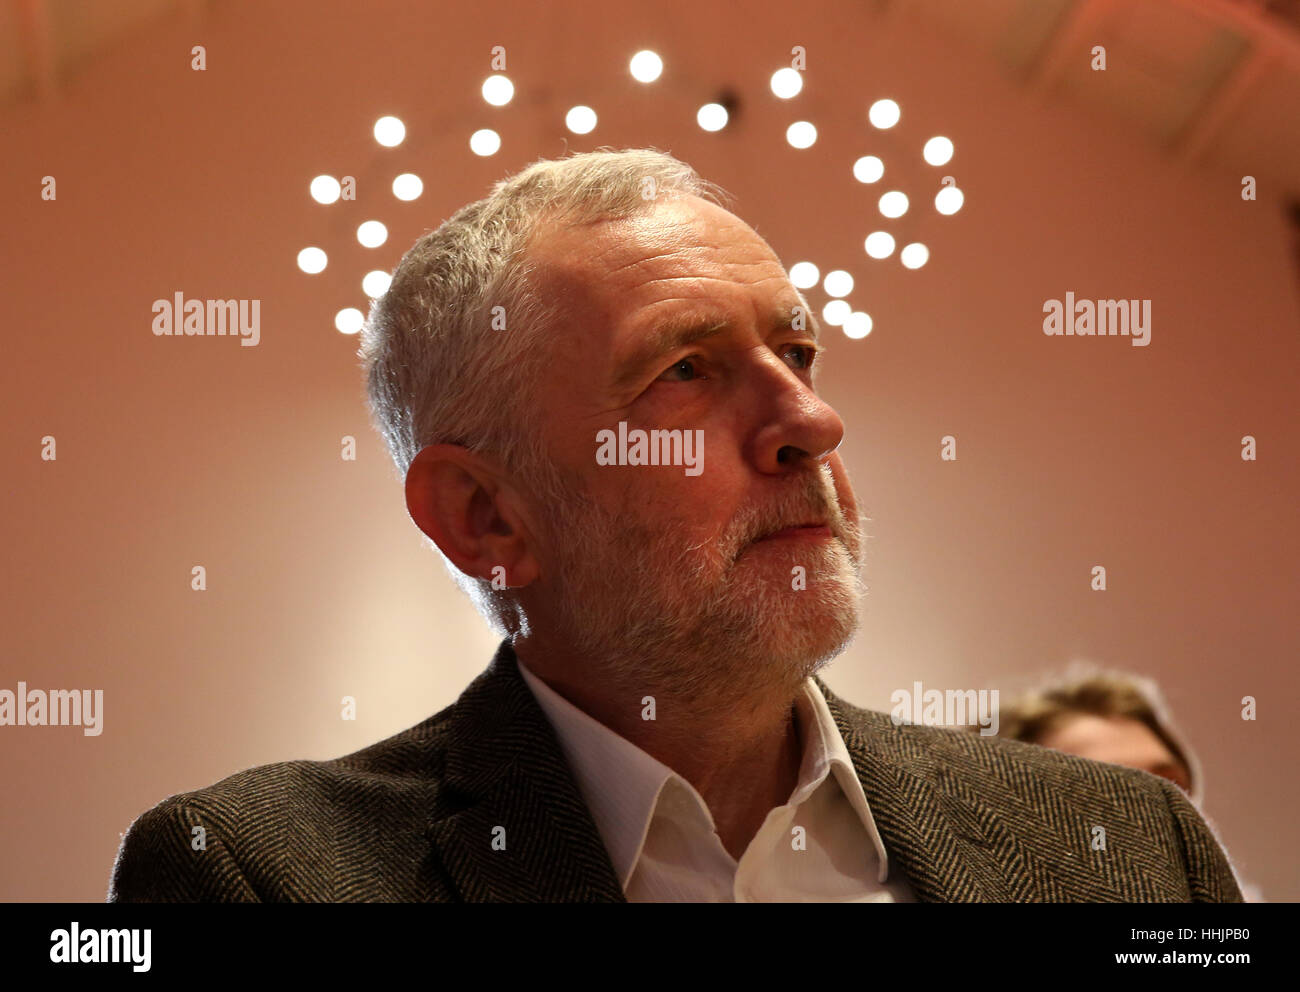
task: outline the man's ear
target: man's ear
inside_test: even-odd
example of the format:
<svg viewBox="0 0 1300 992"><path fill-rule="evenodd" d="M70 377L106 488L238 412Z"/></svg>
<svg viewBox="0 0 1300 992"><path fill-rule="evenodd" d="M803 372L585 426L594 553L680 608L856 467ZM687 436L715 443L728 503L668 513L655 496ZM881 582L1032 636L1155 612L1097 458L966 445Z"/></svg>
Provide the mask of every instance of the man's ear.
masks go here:
<svg viewBox="0 0 1300 992"><path fill-rule="evenodd" d="M522 516L517 492L494 460L455 444L437 444L424 447L413 460L406 475L405 492L408 511L416 525L435 542L445 556L463 573L491 581L499 575L494 569L503 567L506 587L522 587L534 581L540 572L534 539Z"/></svg>

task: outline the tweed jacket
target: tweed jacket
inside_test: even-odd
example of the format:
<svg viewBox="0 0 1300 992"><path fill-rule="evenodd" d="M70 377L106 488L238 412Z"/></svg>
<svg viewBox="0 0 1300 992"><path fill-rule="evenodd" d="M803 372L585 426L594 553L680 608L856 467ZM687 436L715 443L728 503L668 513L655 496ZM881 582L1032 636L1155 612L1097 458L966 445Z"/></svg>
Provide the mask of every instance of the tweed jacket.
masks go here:
<svg viewBox="0 0 1300 992"><path fill-rule="evenodd" d="M326 761L294 760L248 769L205 788L169 797L134 820L120 845L109 883L109 902L287 901L292 902L626 901L610 859L549 722L520 675L508 640L453 705L404 732L344 757ZM895 725L887 714L860 709L840 699L815 677L846 743L894 871L901 870L921 902L1241 902L1242 896L1231 866L1210 827L1174 784L1145 772L1097 762L1018 742L938 727Z"/></svg>

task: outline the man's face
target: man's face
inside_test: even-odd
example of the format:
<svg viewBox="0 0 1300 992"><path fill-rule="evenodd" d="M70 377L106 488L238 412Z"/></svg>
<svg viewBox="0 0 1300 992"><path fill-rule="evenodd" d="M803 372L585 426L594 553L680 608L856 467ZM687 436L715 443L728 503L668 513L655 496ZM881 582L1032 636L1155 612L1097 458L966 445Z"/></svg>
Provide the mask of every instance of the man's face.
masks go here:
<svg viewBox="0 0 1300 992"><path fill-rule="evenodd" d="M693 197L662 202L646 215L580 227L551 226L530 250L535 286L563 315L544 343L550 358L539 389L537 425L554 464L553 478L569 495L560 505L540 500L535 513L544 521L540 580L526 591L530 624L632 684L659 682L692 689L743 690L796 684L844 648L856 630L861 538L856 501L836 449L844 436L841 419L813 390L817 334L815 321L773 252L753 230L725 209ZM597 462L598 432L617 431L623 421L627 431L678 430L702 439L702 472L688 475L684 465L610 465ZM659 339L682 324L724 328L695 339ZM825 525L758 540L774 532L803 524Z"/></svg>

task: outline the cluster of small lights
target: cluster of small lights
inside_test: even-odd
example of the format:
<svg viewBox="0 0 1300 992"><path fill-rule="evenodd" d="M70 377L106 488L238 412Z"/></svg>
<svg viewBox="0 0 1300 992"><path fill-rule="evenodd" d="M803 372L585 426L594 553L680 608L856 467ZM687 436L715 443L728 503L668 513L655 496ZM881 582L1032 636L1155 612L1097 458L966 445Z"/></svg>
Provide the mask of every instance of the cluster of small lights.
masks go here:
<svg viewBox="0 0 1300 992"><path fill-rule="evenodd" d="M866 312L854 311L846 299L855 286L852 275L844 270L829 271L824 278L815 264L804 260L790 267L789 278L799 289L810 289L821 283L830 300L822 310L826 323L841 327L848 338L864 338L872 331L872 319ZM646 85L659 80L665 68L662 58L651 50L635 52L629 63L629 72L635 80ZM770 91L779 99L790 100L803 91L803 73L787 66L771 74ZM483 81L481 92L485 102L498 108L514 99L514 83L503 74L494 74ZM374 123L374 138L382 146L393 148L405 141L407 127L397 116L382 116ZM901 120L901 111L894 99L875 100L868 110L868 121L879 130L891 129ZM564 118L565 127L574 134L589 135L598 125L595 109L579 104L569 109ZM696 122L703 131L719 132L729 124L729 112L721 103L707 103L698 108ZM310 194L318 203L329 205L339 200L343 188L337 178L322 174L311 181ZM946 165L955 154L952 141L937 135L926 142L922 154L926 163L935 167ZM498 153L502 139L495 129L482 128L469 135L470 150L483 158ZM869 154L853 162L853 177L863 184L877 183L885 174L883 160ZM808 149L818 140L815 125L802 119L787 126L786 140L795 149ZM878 229L866 238L864 246L869 258L888 259L897 248L893 235ZM423 194L423 180L411 173L402 173L391 182L394 198L411 202ZM880 215L893 220L904 215L910 206L905 193L891 189L878 197ZM366 248L381 247L389 238L385 224L371 219L357 227L357 241ZM948 181L935 197L935 210L944 215L955 214L964 204L963 192ZM299 251L297 264L304 273L317 274L325 270L328 260L325 251L312 245ZM337 312L334 326L343 334L359 334L365 319L361 311L350 306ZM363 293L373 301L388 291L392 275L373 269L362 280ZM921 268L929 259L929 249L916 241L899 250L900 264L909 269Z"/></svg>
<svg viewBox="0 0 1300 992"><path fill-rule="evenodd" d="M402 119L389 115L377 119L372 130L376 142L385 147L396 147L406 139L406 127ZM309 193L313 200L324 205L333 204L341 198L343 186L339 179L330 175L319 175L309 183ZM408 202L418 199L423 193L424 184L419 176L408 172L397 175L392 181L391 190L396 199ZM389 233L385 224L378 220L367 220L358 226L356 233L358 243L365 248L379 248L388 241ZM310 245L299 252L297 262L299 269L305 273L314 275L324 271L328 262L325 250ZM336 328L341 334L358 334L364 323L364 314L353 306L337 311L334 322ZM492 77L484 86L484 98L499 105L508 101L513 93L513 87L505 77ZM390 274L376 270L366 274L362 281L363 292L372 299L382 296L391 281Z"/></svg>
<svg viewBox="0 0 1300 992"><path fill-rule="evenodd" d="M882 260L891 256L895 250L896 242L892 235L884 231L874 231L865 239L864 246L867 255L873 259ZM928 250L922 243L914 242L905 246L900 253L900 259L905 267L915 269L924 265L929 256Z"/></svg>
<svg viewBox="0 0 1300 992"><path fill-rule="evenodd" d="M826 323L841 327L847 337L859 339L869 335L873 325L870 315L853 309L845 298L854 290L852 275L842 269L826 273L822 288L831 299L823 308L822 315ZM877 129L886 130L895 126L901 118L900 106L893 99L880 99L868 108L868 120ZM943 136L934 136L925 143L921 153L925 163L936 167L946 165L954 155L953 141ZM854 178L865 185L879 182L885 174L884 162L873 154L857 158L852 167ZM880 260L891 257L897 248L894 236L883 230L875 230L865 238L864 247L869 258ZM883 218L896 219L907 213L910 205L906 194L898 190L890 190L879 196L878 209ZM774 94L783 99L790 99L801 90L801 75L793 70L782 69L772 75L771 86ZM947 180L933 201L940 214L950 215L959 211L965 199L962 191ZM818 284L821 275L816 264L801 260L790 267L789 278L798 289L810 289ZM907 269L920 269L929 259L929 247L919 242L906 244L899 252L899 261ZM810 123L801 122L788 128L787 141L796 148L809 147L815 140L815 130Z"/></svg>
<svg viewBox="0 0 1300 992"><path fill-rule="evenodd" d="M822 314L826 323L835 326L839 326L849 338L862 338L871 332L872 320L865 312L853 310L847 301L837 298L828 302L823 309Z"/></svg>
<svg viewBox="0 0 1300 992"><path fill-rule="evenodd" d="M663 61L657 53L646 49L634 54L629 63L629 70L634 79L642 83L651 83L659 79L663 71ZM514 96L514 86L509 78L499 73L486 78L482 86L482 97L492 106L505 106ZM595 130L599 116L591 106L575 105L567 111L564 118L565 127L573 134L586 135ZM470 148L474 154L484 157L496 154L501 149L501 137L495 130L485 128L475 131L470 137ZM701 108L698 115L699 126L706 130L719 130L727 124L726 110L715 103Z"/></svg>
<svg viewBox="0 0 1300 992"><path fill-rule="evenodd" d="M636 81L647 84L657 81L662 76L664 65L663 60L656 52L649 50L641 50L634 54L629 62L629 72ZM717 132L723 130L729 122L730 116L727 110L722 104L711 102L699 107L696 114L697 125L706 132ZM570 113L579 110L591 112L590 122L594 128L595 114L588 108L575 108ZM570 129L580 134L588 133L590 129L577 131L570 123Z"/></svg>
<svg viewBox="0 0 1300 992"><path fill-rule="evenodd" d="M492 106L501 107L509 103L514 97L514 84L507 76L497 73L486 78L481 87L481 93L485 102ZM472 153L481 157L487 157L495 154L500 150L502 142L498 132L490 128L481 128L470 134L469 146Z"/></svg>

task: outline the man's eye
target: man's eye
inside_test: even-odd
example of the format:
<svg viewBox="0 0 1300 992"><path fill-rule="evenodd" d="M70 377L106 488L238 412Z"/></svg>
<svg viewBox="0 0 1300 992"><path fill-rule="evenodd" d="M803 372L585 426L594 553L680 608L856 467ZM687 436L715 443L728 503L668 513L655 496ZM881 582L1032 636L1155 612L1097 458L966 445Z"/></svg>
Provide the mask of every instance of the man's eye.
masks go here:
<svg viewBox="0 0 1300 992"><path fill-rule="evenodd" d="M685 382L695 378L695 366L697 359L687 358L677 362L666 370L659 376L660 380ZM684 370L685 376L680 375Z"/></svg>
<svg viewBox="0 0 1300 992"><path fill-rule="evenodd" d="M786 353L797 352L801 354L802 364L798 367L803 370L811 369L816 359L818 349L812 346L806 345L795 345L787 348Z"/></svg>

